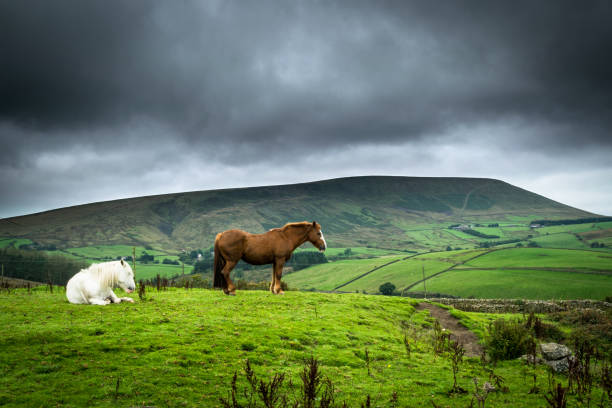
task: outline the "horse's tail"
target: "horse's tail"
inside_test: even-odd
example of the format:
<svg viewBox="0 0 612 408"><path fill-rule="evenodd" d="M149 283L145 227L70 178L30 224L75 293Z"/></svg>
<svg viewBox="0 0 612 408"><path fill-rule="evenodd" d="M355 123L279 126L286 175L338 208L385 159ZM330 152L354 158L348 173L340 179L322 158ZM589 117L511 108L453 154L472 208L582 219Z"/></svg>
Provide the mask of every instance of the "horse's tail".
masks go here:
<svg viewBox="0 0 612 408"><path fill-rule="evenodd" d="M227 283L224 277L221 272L226 263L225 259L223 257L220 252L219 247L219 241L222 233L218 233L215 239L214 248L214 263L213 286L215 288L220 288L227 289Z"/></svg>

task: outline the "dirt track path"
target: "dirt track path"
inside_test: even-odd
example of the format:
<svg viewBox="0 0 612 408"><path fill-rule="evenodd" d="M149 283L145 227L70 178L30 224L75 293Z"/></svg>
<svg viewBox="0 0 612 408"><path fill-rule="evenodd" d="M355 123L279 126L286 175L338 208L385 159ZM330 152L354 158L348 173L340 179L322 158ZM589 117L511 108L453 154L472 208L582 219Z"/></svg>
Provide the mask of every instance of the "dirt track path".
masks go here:
<svg viewBox="0 0 612 408"><path fill-rule="evenodd" d="M472 332L459 323L458 319L450 315L449 311L445 309L426 302L422 302L415 308L418 310L428 310L431 316L437 319L442 327L452 333L451 338L462 343L466 351L465 355L471 357L478 357L481 355L483 348L478 342L478 337Z"/></svg>

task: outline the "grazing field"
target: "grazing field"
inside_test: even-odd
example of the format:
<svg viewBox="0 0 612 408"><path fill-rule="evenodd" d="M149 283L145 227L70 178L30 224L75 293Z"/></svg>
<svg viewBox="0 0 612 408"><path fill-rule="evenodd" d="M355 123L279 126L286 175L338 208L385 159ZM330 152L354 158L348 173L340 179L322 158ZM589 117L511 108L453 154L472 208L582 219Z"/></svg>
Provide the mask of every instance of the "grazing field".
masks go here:
<svg viewBox="0 0 612 408"><path fill-rule="evenodd" d="M162 251L151 249L146 249L145 247L137 246L135 247L124 245L97 245L95 246L72 248L68 248L64 251L73 255L89 259L101 260L102 259L115 259L118 257L125 257L132 256L133 248L136 250L136 257L140 257L144 252L150 255L167 257L168 253Z"/></svg>
<svg viewBox="0 0 612 408"><path fill-rule="evenodd" d="M535 238L531 240L535 242L540 246L546 248L554 248L577 249L587 249L590 247L583 241L579 240L575 234L567 232L563 233L555 233L553 234L540 236Z"/></svg>
<svg viewBox="0 0 612 408"><path fill-rule="evenodd" d="M137 281L142 280L150 280L155 278L159 273L160 277L164 277L168 278L183 274L182 273L182 268L180 265L154 264L141 264L137 263L136 267L135 278ZM191 273L193 269L193 265L187 265L187 263L184 267L185 274Z"/></svg>
<svg viewBox="0 0 612 408"><path fill-rule="evenodd" d="M373 269L394 261L404 258L406 256L389 256L377 258L360 260L342 260L313 266L290 274L286 274L283 278L289 285L296 288L305 289L314 288L318 290L331 290Z"/></svg>
<svg viewBox="0 0 612 408"><path fill-rule="evenodd" d="M339 289L343 291L365 291L368 293L377 293L381 283L390 282L400 289L412 283L421 279L424 273L426 277L452 267L454 263L431 259L421 259L417 257L402 260L375 271Z"/></svg>
<svg viewBox="0 0 612 408"><path fill-rule="evenodd" d="M382 262L358 260L322 264L287 275L285 279L293 288L306 289L332 290L336 287L339 291L377 293L381 284L388 282L393 283L398 291L408 288L412 292L426 290L431 293L440 293L455 296L461 296L538 299L557 298L569 299L576 298L602 299L612 294L612 257L611 253L588 250L574 250L539 248L512 248L432 252L405 258L390 258L397 261L381 267ZM422 284L423 270L427 281ZM436 277L429 279L432 275L439 273Z"/></svg>
<svg viewBox="0 0 612 408"><path fill-rule="evenodd" d="M18 238L0 238L0 248L4 248L12 246L12 247L19 248L20 245L25 245L30 244L33 242L32 241L28 239Z"/></svg>
<svg viewBox="0 0 612 408"><path fill-rule="evenodd" d="M428 291L433 292L450 294L461 297L471 297L491 299L499 298L516 299L602 299L612 294L612 275L602 275L570 272L535 270L469 270L455 269L430 279L426 283Z"/></svg>
<svg viewBox="0 0 612 408"><path fill-rule="evenodd" d="M337 405L345 401L349 407L359 407L370 394L373 406L421 407L426 406L467 407L472 399L473 377L487 382L490 374L477 358L465 358L457 375L458 385L470 392L466 394L448 394L454 380L448 358L432 354L431 319L427 311L416 312L413 299L394 297L287 292L284 297L258 291L240 292L234 297L226 297L218 291L173 289L160 293L148 290L148 300L100 307L68 304L62 293L38 290L28 294L25 290L0 295L0 405L8 407L145 407L221 407L219 397L228 398L233 372L238 372L238 397L243 405L242 390L247 385L242 371L247 358L259 378L269 382L275 373L284 373L290 401L299 393L300 375L305 360L313 356L319 360L321 373L333 383ZM502 376L509 391L489 394L487 407L542 407L545 403L543 394L530 394L531 383L525 379L525 366L517 360L497 363L495 374ZM460 313L468 326L478 326L489 320L469 313ZM544 391L548 386L546 370L540 366L536 369L538 385ZM408 357L403 340L406 332L412 348ZM594 401L599 401L601 392L596 386L593 392Z"/></svg>
<svg viewBox="0 0 612 408"><path fill-rule="evenodd" d="M568 250L560 249L528 248L511 248L497 251L492 251L487 254L469 261L465 263L464 267L503 268L514 268L529 267L548 268L569 269L581 271L598 270L612 272L612 255L593 251Z"/></svg>
<svg viewBox="0 0 612 408"><path fill-rule="evenodd" d="M348 248L340 247L328 247L325 252L326 258L348 256L354 258L359 258L361 257L366 258L405 254L406 257L411 254L403 251L392 249L387 249L368 247L352 247ZM313 252L317 252L309 242L296 250L296 252L308 251ZM350 254L346 256L345 252L350 249Z"/></svg>
<svg viewBox="0 0 612 408"><path fill-rule="evenodd" d="M171 277L183 274L183 269L181 265L162 264L164 259L174 260L178 260L178 256L169 254L163 251L152 249L148 249L144 247L133 247L125 245L97 245L97 246L74 248L69 248L60 252L66 256L75 259L80 259L88 263L102 262L117 259L117 257L131 257L133 252L133 248L135 248L136 257L137 259L144 254L153 256L158 263L149 262L145 263L137 261L135 277L136 280L148 280L154 278L158 275L161 277ZM193 266L186 264L184 268L185 275L192 272Z"/></svg>

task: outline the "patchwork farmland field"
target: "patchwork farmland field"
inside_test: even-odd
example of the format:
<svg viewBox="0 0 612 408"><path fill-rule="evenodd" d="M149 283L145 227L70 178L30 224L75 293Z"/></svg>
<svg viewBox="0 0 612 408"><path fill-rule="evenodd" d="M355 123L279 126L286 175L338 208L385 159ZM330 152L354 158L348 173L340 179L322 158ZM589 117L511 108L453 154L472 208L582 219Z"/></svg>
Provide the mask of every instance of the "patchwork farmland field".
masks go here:
<svg viewBox="0 0 612 408"><path fill-rule="evenodd" d="M565 299L580 298L602 299L612 294L612 254L588 250L573 250L538 248L507 248L492 250L488 249L434 252L399 260L383 267L370 260L367 264L357 259L341 268L333 263L318 265L316 269L308 268L286 276L285 280L292 286L299 288L311 288L331 290L334 284L339 291L377 293L380 285L387 282L393 283L400 292L405 289L410 292L423 291L459 296L538 299L559 298ZM329 282L324 288L316 285L321 278ZM359 274L349 273L359 267ZM426 278L425 286L422 281L423 270Z"/></svg>
<svg viewBox="0 0 612 408"><path fill-rule="evenodd" d="M390 256L378 258L361 260L342 260L313 266L284 276L284 280L290 285L297 288L307 289L314 288L318 290L333 290L337 287L371 270L401 259L406 256ZM306 273L302 272L309 271Z"/></svg>
<svg viewBox="0 0 612 408"><path fill-rule="evenodd" d="M516 299L604 299L612 293L612 275L598 275L569 272L536 270L475 270L455 269L435 277L427 281L427 290L431 292L446 293L461 297L471 297L491 299L499 298Z"/></svg>

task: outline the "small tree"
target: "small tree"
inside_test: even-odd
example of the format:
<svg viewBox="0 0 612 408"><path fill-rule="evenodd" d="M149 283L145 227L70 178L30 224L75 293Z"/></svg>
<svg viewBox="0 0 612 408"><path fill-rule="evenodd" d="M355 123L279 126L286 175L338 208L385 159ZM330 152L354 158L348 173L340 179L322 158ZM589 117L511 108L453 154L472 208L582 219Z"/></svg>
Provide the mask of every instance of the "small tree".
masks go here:
<svg viewBox="0 0 612 408"><path fill-rule="evenodd" d="M396 288L396 286L390 282L383 283L385 284L380 285L379 290L383 295L387 295L388 296L392 295Z"/></svg>

